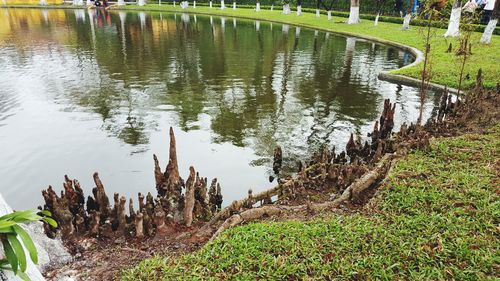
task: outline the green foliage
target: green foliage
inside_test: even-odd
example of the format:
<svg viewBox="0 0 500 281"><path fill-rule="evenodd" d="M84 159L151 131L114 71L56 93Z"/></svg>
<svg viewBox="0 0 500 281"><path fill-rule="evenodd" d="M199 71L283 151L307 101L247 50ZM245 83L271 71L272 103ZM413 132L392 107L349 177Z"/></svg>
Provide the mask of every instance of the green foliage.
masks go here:
<svg viewBox="0 0 500 281"><path fill-rule="evenodd" d="M31 259L36 265L38 262L38 256L36 247L29 235L19 224L24 223L28 223L38 221L43 221L54 227L57 227L57 223L50 217L52 215L47 211L28 210L24 211L18 211L0 217L0 240L4 249L5 259L0 259L0 269L10 270L25 280L29 280L28 276L25 273L27 266L27 257L24 249L25 247Z"/></svg>
<svg viewBox="0 0 500 281"><path fill-rule="evenodd" d="M339 280L495 280L497 273L499 241L497 225L500 212L500 205L494 161L500 154L500 126L493 131L481 136L474 134L434 141L427 151L416 151L396 163L371 204L373 209L366 213L328 215L306 222L295 221L252 223L229 230L194 254L174 258L154 257L123 273L121 280Z"/></svg>
<svg viewBox="0 0 500 281"><path fill-rule="evenodd" d="M469 55L471 55L472 47L473 45L476 46L476 42L471 42L471 38L473 33L475 29L472 23L479 19L479 14L472 14L465 12L460 18L460 28L459 45L455 53L458 58L458 62L460 65L460 73L458 81L458 90L457 95L460 96L461 86L464 80L464 69L468 61Z"/></svg>

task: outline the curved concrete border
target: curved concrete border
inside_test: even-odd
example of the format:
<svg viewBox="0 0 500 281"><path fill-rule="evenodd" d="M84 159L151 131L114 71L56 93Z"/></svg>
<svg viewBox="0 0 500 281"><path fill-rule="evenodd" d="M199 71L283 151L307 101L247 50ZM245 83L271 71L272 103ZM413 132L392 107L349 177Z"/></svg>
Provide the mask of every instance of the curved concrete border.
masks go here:
<svg viewBox="0 0 500 281"><path fill-rule="evenodd" d="M229 17L253 20L259 20L308 28L345 36L355 37L382 44L393 46L411 53L415 56L415 60L413 63L391 71L398 70L415 66L423 61L424 57L422 52L416 48L399 43L369 36L356 34L347 32L337 31L306 24L297 24L284 21L269 19L264 19L242 16L202 12L192 10L178 11L150 9L146 6L140 8L130 9L123 9L118 6L114 6L111 10L120 11L138 11L161 12L167 12L174 13L176 12L192 14L207 15L222 17ZM389 73L390 71L381 71L378 75L378 79L394 83L420 88L421 80L407 76ZM66 5L58 6L19 5L2 5L0 8L25 8L48 9L85 9L85 7L78 7ZM458 93L457 89L448 87L444 85L428 82L428 89L434 91L441 92L446 89L452 93Z"/></svg>

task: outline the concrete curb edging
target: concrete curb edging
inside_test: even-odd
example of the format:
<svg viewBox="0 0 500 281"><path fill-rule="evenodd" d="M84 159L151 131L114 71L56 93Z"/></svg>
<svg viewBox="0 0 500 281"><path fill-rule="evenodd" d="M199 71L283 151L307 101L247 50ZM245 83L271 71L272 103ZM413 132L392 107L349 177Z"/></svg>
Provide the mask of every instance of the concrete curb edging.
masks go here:
<svg viewBox="0 0 500 281"><path fill-rule="evenodd" d="M378 79L394 83L398 83L403 85L416 87L420 89L421 80L407 76L395 74L390 73L390 71L381 71L378 75ZM385 44L393 45L407 51L411 52L415 57L415 61L408 65L402 67L397 70L413 67L420 63L424 60L424 56L421 51L413 47L408 46L393 42L385 42ZM446 90L451 93L456 94L458 93L458 89L448 87L444 85L428 82L428 89L434 91L438 92L442 92ZM384 41L386 40L373 39L371 40L378 41Z"/></svg>

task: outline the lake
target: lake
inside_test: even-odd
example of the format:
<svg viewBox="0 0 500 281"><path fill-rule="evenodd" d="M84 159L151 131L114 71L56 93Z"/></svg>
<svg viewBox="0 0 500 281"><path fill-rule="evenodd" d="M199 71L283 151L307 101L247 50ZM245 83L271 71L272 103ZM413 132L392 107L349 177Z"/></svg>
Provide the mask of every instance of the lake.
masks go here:
<svg viewBox="0 0 500 281"><path fill-rule="evenodd" d="M177 149L181 176L186 180L190 164L204 177L220 179L225 204L245 196L249 188L258 191L274 186L268 179L272 172L273 151L276 145L283 147L284 163L288 171L295 169L296 161L306 158L322 144L344 148L351 131L364 138L381 112L384 99L389 98L397 103L396 128L404 121L415 121L418 115L419 100L418 89L378 80L379 71L396 69L412 62L414 57L403 50L358 39L288 25L239 19L183 14L82 10L0 9L0 191L14 208L34 208L42 203L41 190L50 185L61 191L64 174L81 181L87 196L93 186L92 173L98 171L110 197L115 192L136 198L137 192L155 192L152 153L158 154L162 168L166 166L168 159L168 129L173 126L177 139ZM427 116L438 101L438 96L430 94L426 102Z"/></svg>

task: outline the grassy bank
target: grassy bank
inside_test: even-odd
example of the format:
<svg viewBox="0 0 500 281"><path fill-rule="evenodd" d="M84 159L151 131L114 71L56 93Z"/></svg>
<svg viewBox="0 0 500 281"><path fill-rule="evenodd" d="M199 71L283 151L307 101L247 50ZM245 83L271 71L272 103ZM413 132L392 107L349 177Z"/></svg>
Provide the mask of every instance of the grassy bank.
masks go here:
<svg viewBox="0 0 500 281"><path fill-rule="evenodd" d="M224 278L228 280L319 280L344 279L437 280L492 280L498 277L498 252L500 248L498 223L500 212L500 200L498 192L498 161L500 154L500 126L485 135L470 134L454 138L435 140L428 151L416 151L396 163L374 200L369 211L348 215L324 216L308 222L295 221L255 223L229 230L194 254L184 256L176 260L159 257L147 260L123 273L122 280L214 280Z"/></svg>
<svg viewBox="0 0 500 281"><path fill-rule="evenodd" d="M126 6L125 9L134 10L189 12L218 15L231 16L254 19L269 20L347 34L360 35L369 38L374 38L406 45L422 50L424 44L421 27L413 27L408 31L403 31L400 24L381 22L375 27L373 21L365 20L356 25L349 25L342 23L346 18L335 17L329 22L323 14L319 19L310 13L304 13L301 17L294 14L284 15L278 10L273 11L263 10L259 12L249 9L235 9L229 8L222 10L215 7L211 9L206 7L189 8L185 10L169 5L147 5L143 7L135 6ZM465 70L471 79L464 81L465 87L473 87L474 78L479 68L483 69L485 87L494 88L500 80L500 36L494 34L491 45L482 45L478 43L481 33L475 32L472 37L473 53ZM432 58L432 82L457 88L460 67L458 57L453 53L445 53L449 43L453 44L454 48L458 47L458 39L445 39L442 35L446 30L436 28L432 31L437 35L432 43L433 60ZM422 64L412 67L393 71L392 73L404 75L415 78L419 78Z"/></svg>

